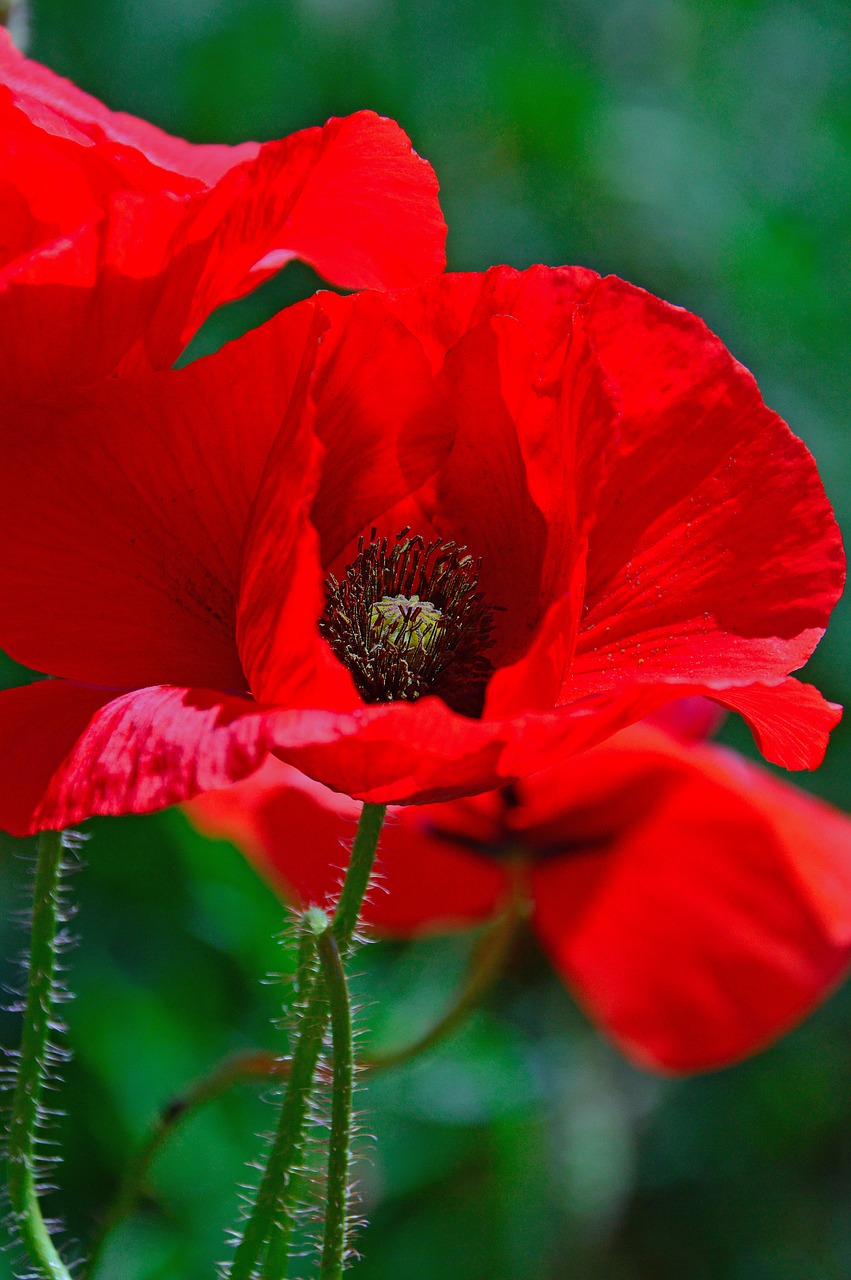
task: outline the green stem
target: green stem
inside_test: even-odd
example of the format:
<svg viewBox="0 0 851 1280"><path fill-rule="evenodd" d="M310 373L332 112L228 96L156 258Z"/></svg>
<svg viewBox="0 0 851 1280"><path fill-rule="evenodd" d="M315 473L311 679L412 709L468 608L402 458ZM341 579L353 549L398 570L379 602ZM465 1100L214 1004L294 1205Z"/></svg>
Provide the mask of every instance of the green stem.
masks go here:
<svg viewBox="0 0 851 1280"><path fill-rule="evenodd" d="M40 1275L53 1280L70 1280L70 1275L55 1248L42 1215L38 1197L36 1144L39 1112L50 1052L50 1033L56 1027L53 1011L57 954L58 894L63 856L63 838L60 832L41 832L37 844L37 864L32 922L28 985L17 1079L13 1097L8 1146L8 1191L16 1225L27 1250Z"/></svg>
<svg viewBox="0 0 851 1280"><path fill-rule="evenodd" d="M333 1058L332 1102L323 1248L319 1280L341 1280L345 1264L348 1221L348 1183L351 1136L353 1078L354 1073L351 1011L347 982L337 943L331 932L327 931L317 939L317 944L330 1006Z"/></svg>
<svg viewBox="0 0 851 1280"><path fill-rule="evenodd" d="M229 1280L251 1280L268 1244L269 1253L263 1273L264 1280L280 1280L285 1271L299 1179L294 1174L303 1149L310 1097L329 1013L324 981L316 979L306 1000L301 1032L292 1056L288 1083L282 1104L278 1127L254 1206L234 1255ZM365 804L361 813L346 876L331 927L341 955L349 949L370 877L386 806Z"/></svg>
<svg viewBox="0 0 851 1280"><path fill-rule="evenodd" d="M296 1001L301 1001L310 990L316 971L316 936L303 915L299 927L296 967L294 986L294 994Z"/></svg>
<svg viewBox="0 0 851 1280"><path fill-rule="evenodd" d="M142 1191L152 1163L175 1129L195 1108L203 1106L219 1097L234 1085L288 1078L291 1064L266 1050L250 1050L229 1059L166 1106L150 1135L129 1166L115 1202L107 1217L93 1252L86 1276L92 1280L107 1236L132 1210ZM381 1054L368 1054L359 1058L359 1065L369 1073L391 1068L413 1059L440 1042L458 1026L481 999L500 974L523 915L521 907L514 905L496 921L479 942L465 983L454 1004L424 1035L399 1049ZM302 941L308 936L315 947L315 935L306 929L300 935L300 950L308 952Z"/></svg>
<svg viewBox="0 0 851 1280"><path fill-rule="evenodd" d="M384 1070L400 1065L418 1056L446 1038L469 1014L501 974L523 916L523 908L514 900L506 911L480 939L465 983L456 1001L449 1009L424 1035L397 1050L365 1056L360 1063L369 1070Z"/></svg>
<svg viewBox="0 0 851 1280"><path fill-rule="evenodd" d="M386 812L386 805L364 804L360 817L347 872L337 904L332 924L332 930L342 956L346 954L351 944L372 872L378 843Z"/></svg>
<svg viewBox="0 0 851 1280"><path fill-rule="evenodd" d="M127 1166L114 1202L105 1217L92 1247L84 1273L88 1280L92 1280L100 1267L106 1243L113 1230L131 1213L144 1188L151 1165L177 1126L189 1115L220 1097L235 1085L256 1080L267 1081L289 1075L289 1064L265 1051L257 1050L235 1055L219 1064L207 1076L191 1085L185 1092L172 1099L162 1111L146 1140Z"/></svg>

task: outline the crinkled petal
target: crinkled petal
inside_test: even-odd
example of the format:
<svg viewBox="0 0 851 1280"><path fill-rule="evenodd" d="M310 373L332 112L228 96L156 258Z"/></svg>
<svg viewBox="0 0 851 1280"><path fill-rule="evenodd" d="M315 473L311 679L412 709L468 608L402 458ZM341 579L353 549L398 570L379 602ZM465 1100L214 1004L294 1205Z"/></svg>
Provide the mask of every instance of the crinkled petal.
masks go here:
<svg viewBox="0 0 851 1280"><path fill-rule="evenodd" d="M250 290L292 258L303 258L334 284L348 288L393 288L414 284L442 270L446 229L438 206L436 177L396 123L365 110L263 145L198 146L170 137L143 121L114 112L15 50L5 33L0 33L0 111L5 125L0 174L7 184L4 208L7 242L0 246L0 265L16 257L14 273L0 277L0 320L12 346L0 356L0 397L17 400L41 398L108 376L168 367L214 308Z"/></svg>
<svg viewBox="0 0 851 1280"><path fill-rule="evenodd" d="M358 799L378 803L428 803L491 790L549 767L560 758L587 750L680 697L705 695L740 711L759 737L759 744L768 758L789 768L812 768L822 758L831 729L840 717L841 709L824 701L816 689L789 679L780 686L718 691L704 686L645 684L550 712L541 711L478 721L454 713L438 698L429 697L414 703L379 704L328 715L306 712L294 715L277 741L276 755L327 786Z"/></svg>
<svg viewBox="0 0 851 1280"><path fill-rule="evenodd" d="M384 513L428 479L447 452L453 427L417 341L387 313L379 296L369 294L338 301L322 298L317 306L330 327L323 335L316 371L310 382L310 407L319 448L295 447L290 433L282 430L269 457L255 500L245 539L241 594L237 622L240 652L255 696L266 701L307 702L307 684L320 672L324 684L313 693L325 707L351 707L359 702L349 675L319 637L317 624L325 602L324 579L330 568L343 575L339 555L375 522L391 539L400 529L385 526ZM303 423L297 420L292 430L301 431Z"/></svg>
<svg viewBox="0 0 851 1280"><path fill-rule="evenodd" d="M506 266L496 266L483 273L446 273L427 282L415 291L395 293L388 297L387 304L394 314L420 341L436 373L442 367L446 354L467 332L496 316L510 316L516 319L526 333L529 346L546 366L553 357L560 361L577 306L585 300L600 277L587 268L534 266L523 272Z"/></svg>
<svg viewBox="0 0 851 1280"><path fill-rule="evenodd" d="M681 748L659 731L639 727L594 754L594 767L605 775L608 759L619 760L621 781L630 763L643 786L654 762L660 780L651 809L629 825L609 850L549 859L534 867L535 927L558 969L594 1018L640 1063L680 1073L733 1063L782 1034L824 997L848 966L851 955L851 821L720 748Z"/></svg>
<svg viewBox="0 0 851 1280"><path fill-rule="evenodd" d="M256 157L228 172L216 187L198 200L176 238L150 329L124 363L128 369L144 360L158 368L170 364L213 308L246 292L293 257L307 261L334 284L349 288L411 285L443 269L445 228L437 201L437 184L431 167L414 153L407 137L395 123L369 112L361 112L262 145Z"/></svg>
<svg viewBox="0 0 851 1280"><path fill-rule="evenodd" d="M121 190L108 197L100 214L8 263L0 275L0 324L5 338L0 351L0 400L5 404L4 415L16 412L18 403L65 399L70 391L109 377L149 325L170 267L169 243L181 221L182 203L165 191L145 196Z"/></svg>
<svg viewBox="0 0 851 1280"><path fill-rule="evenodd" d="M811 455L777 415L765 408L753 378L696 317L612 278L593 290L584 312L602 364L622 395L621 445L599 499L589 546L586 610L567 696L579 697L639 678L739 683L777 679L803 665L823 631L844 579L844 557L839 533Z"/></svg>
<svg viewBox="0 0 851 1280"><path fill-rule="evenodd" d="M323 565L331 565L373 523L382 524L381 534L395 535L399 528L386 526L386 513L429 480L451 450L456 430L454 415L434 380L420 343L393 317L381 295L365 293L344 299L324 293L317 302L328 324L311 390L316 406L315 430L326 452L320 486L310 515L320 535Z"/></svg>
<svg viewBox="0 0 851 1280"><path fill-rule="evenodd" d="M577 564L583 561L588 506L599 487L617 431L617 409L611 389L589 343L581 319L564 317L558 357L550 371L533 343L540 336L513 317L496 316L477 324L448 351L440 379L458 421L452 452L436 477L433 526L465 545L483 561L479 583L487 601L498 610L495 645L488 656L497 667L514 662L529 650L548 607L575 583Z"/></svg>
<svg viewBox="0 0 851 1280"><path fill-rule="evenodd" d="M209 690L159 686L121 693L51 680L0 692L0 828L20 836L43 828L62 829L95 814L144 813L183 801L205 790L225 786L251 774L265 759L279 712L261 709L254 702Z"/></svg>

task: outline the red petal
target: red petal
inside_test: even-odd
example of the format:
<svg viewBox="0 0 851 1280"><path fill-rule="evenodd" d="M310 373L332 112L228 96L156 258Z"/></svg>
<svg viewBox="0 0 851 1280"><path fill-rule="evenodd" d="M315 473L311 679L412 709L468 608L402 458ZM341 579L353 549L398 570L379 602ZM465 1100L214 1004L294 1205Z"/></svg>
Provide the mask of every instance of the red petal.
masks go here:
<svg viewBox="0 0 851 1280"><path fill-rule="evenodd" d="M0 318L12 349L0 352L0 390L11 399L39 398L100 379L119 367L123 373L169 366L213 308L247 291L293 257L301 257L336 284L349 288L411 285L443 269L445 231L434 172L414 151L398 124L365 111L259 146L193 146L132 117L113 112L46 69L21 57L3 32L0 38L0 112L4 116L7 244L0 249L0 261L18 255L14 273L0 282Z"/></svg>
<svg viewBox="0 0 851 1280"><path fill-rule="evenodd" d="M583 752L678 697L703 694L739 708L761 736L762 745L787 768L808 768L823 753L829 731L840 711L823 701L817 691L789 680L777 688L718 691L699 686L645 685L553 712L530 712L512 717L477 721L453 713L438 699L360 707L349 714L294 713L277 734L275 754L326 785L358 799L381 803L425 803L488 791L543 770L567 755Z"/></svg>
<svg viewBox="0 0 851 1280"><path fill-rule="evenodd" d="M266 757L278 713L258 708L253 702L207 690L159 686L120 694L60 681L44 682L0 692L0 827L20 836L42 828L62 829L93 815L147 812L186 800L202 791L228 785L252 773Z"/></svg>
<svg viewBox="0 0 851 1280"><path fill-rule="evenodd" d="M604 774L618 753L629 752L637 777L653 761L670 776L651 813L629 828L610 852L554 859L535 868L536 926L546 949L593 1015L638 1062L684 1073L734 1062L781 1034L813 1008L848 967L851 942L851 822L718 748L678 748L662 734L637 728L586 759Z"/></svg>
<svg viewBox="0 0 851 1280"><path fill-rule="evenodd" d="M188 369L108 384L74 408L20 411L1 428L4 463L0 473L0 593L4 599L0 643L16 658L34 668L96 684L118 686L155 683L196 684L235 690L246 687L234 638L234 604L245 524L268 452L290 400L313 315L311 303L285 311L270 324Z"/></svg>
<svg viewBox="0 0 851 1280"><path fill-rule="evenodd" d="M182 206L166 193L146 196L123 191L109 197L100 216L10 262L0 275L0 322L5 338L0 350L0 399L9 402L45 400L109 376L149 323L163 282L169 239L179 221Z"/></svg>
<svg viewBox="0 0 851 1280"><path fill-rule="evenodd" d="M559 754L582 751L630 722L629 707L619 701L606 717L576 711L537 713L495 720L475 720L453 713L440 699L429 697L414 703L401 702L360 707L347 714L297 713L290 717L276 740L275 754L333 789L358 799L379 803L425 803L488 791L549 766Z"/></svg>
<svg viewBox="0 0 851 1280"><path fill-rule="evenodd" d="M0 245L0 266L5 268L8 263L38 247L43 248L100 216L102 195L112 187L115 175L110 163L92 164L88 172L79 164L79 147L69 140L45 133L15 106L7 89L0 87L0 132L4 141L0 157L0 199L2 203L2 241Z"/></svg>
<svg viewBox="0 0 851 1280"><path fill-rule="evenodd" d="M753 380L698 319L617 280L602 281L587 305L588 324L603 365L621 391L623 412L621 449L598 502L597 521L589 543L587 607L568 695L575 698L637 678L732 682L775 679L802 665L822 633L845 578L840 536L811 456L777 416L766 409Z"/></svg>
<svg viewBox="0 0 851 1280"><path fill-rule="evenodd" d="M400 499L406 499L430 478L451 449L455 426L449 407L437 389L420 343L392 316L382 295L366 293L342 300L326 294L318 301L330 327L324 338L318 369L310 390L316 403L316 432L326 451L321 483L311 514L321 538L323 564L330 567L357 536L383 517ZM395 534L398 527L385 527L381 533Z"/></svg>
<svg viewBox="0 0 851 1280"><path fill-rule="evenodd" d="M712 737L718 730L725 717L724 710L706 697L694 696L680 699L663 707L650 718L654 724L664 729L683 743L695 743L704 741Z"/></svg>
<svg viewBox="0 0 851 1280"><path fill-rule="evenodd" d="M323 607L322 574L318 536L309 520L302 495L292 489L305 488L308 496L316 470L311 458L294 456L292 474L281 467L271 467L255 508L242 577L237 622L239 650L253 694L264 701L284 702L289 706L351 709L361 703L350 674L321 638L316 625Z"/></svg>
<svg viewBox="0 0 851 1280"><path fill-rule="evenodd" d="M337 896L361 806L356 802L332 793L287 766L271 761L243 784L197 797L186 809L190 818L204 833L233 841L284 896L298 905L330 905ZM503 868L433 834L428 823L429 810L390 810L381 836L373 885L362 918L382 933L402 936L471 926L496 914L508 888Z"/></svg>
<svg viewBox="0 0 851 1280"><path fill-rule="evenodd" d="M399 501L424 482L447 453L452 427L417 341L388 314L380 296L367 294L337 302L323 298L319 304L331 327L323 336L318 368L310 388L316 408L314 427L324 452L320 475L318 455L295 445L289 431L282 431L270 454L245 541L238 628L240 652L255 695L264 700L306 703L308 686L318 671L326 684L317 694L320 706L350 707L360 703L350 677L320 639L316 625L324 604L323 580L328 569L342 570L336 562L343 548ZM291 430L303 433L303 421L295 421ZM398 527L382 527L381 534L398 532Z"/></svg>
<svg viewBox="0 0 851 1280"><path fill-rule="evenodd" d="M335 284L351 288L408 285L443 268L445 227L437 202L437 184L430 166L413 152L408 139L396 124L365 111L263 145L255 158L230 171L208 195L195 201L195 209L173 244L171 259L145 347L127 357L127 369L144 358L156 367L169 365L213 308L247 291L294 256L309 262Z"/></svg>
<svg viewBox="0 0 851 1280"><path fill-rule="evenodd" d="M527 710L544 711L551 709L558 698L571 664L580 622L584 591L584 559L575 562L573 580L564 593L548 610L538 628L537 634L528 652L515 663L497 670L488 683L484 713L487 718L524 714Z"/></svg>
<svg viewBox="0 0 851 1280"><path fill-rule="evenodd" d="M40 128L59 137L80 137L101 145L109 142L136 149L157 165L207 184L214 183L227 169L256 153L258 144L249 142L235 147L220 145L196 145L171 136L147 122L124 113L114 112L70 82L38 63L26 58L16 48L4 29L0 34L0 80L10 88L14 100Z"/></svg>
<svg viewBox="0 0 851 1280"><path fill-rule="evenodd" d="M527 335L529 345L545 365L554 356L561 358L576 307L585 299L599 278L595 272L579 267L551 268L538 265L522 272L505 266L496 266L483 273L448 273L429 281L415 291L394 294L386 300L391 311L420 341L435 371L439 371L447 353L470 330L496 316L513 316Z"/></svg>
<svg viewBox="0 0 851 1280"><path fill-rule="evenodd" d="M287 179L274 191L265 192L263 215L272 238L251 248L251 217L244 215L243 246L249 258L245 270L256 272L253 285L294 256L309 262L326 278L345 288L395 288L413 284L443 270L446 229L438 204L438 184L431 166L414 152L409 139L395 122L367 110L329 121L323 128L306 129L276 144L247 142L236 146L193 144L171 136L143 120L112 111L68 81L18 53L5 31L0 34L0 75L15 102L41 129L56 136L96 144L89 150L105 152L124 175L123 185L138 189L141 177L136 151L160 168L159 184L179 194L215 184L237 165L247 165L262 155L275 158L267 176ZM241 277L235 289L245 288Z"/></svg>
<svg viewBox="0 0 851 1280"><path fill-rule="evenodd" d="M839 723L843 711L839 705L826 701L816 688L790 678L775 687L755 685L711 695L724 706L741 714L753 732L757 746L767 760L789 769L815 769L822 763L831 730Z"/></svg>
<svg viewBox="0 0 851 1280"><path fill-rule="evenodd" d="M488 602L506 612L498 619L497 642L490 656L496 666L514 662L529 649L549 605L574 585L577 569L584 557L587 510L600 486L618 415L610 390L580 321L563 315L558 353L542 356L532 342L540 336L513 318L498 316L477 325L449 351L441 377L458 423L454 446L437 479L434 524L443 533L467 545L483 561L480 585Z"/></svg>
<svg viewBox="0 0 851 1280"><path fill-rule="evenodd" d="M438 184L431 166L414 152L409 138L394 121L363 110L350 116L331 120L322 129L306 130L292 138L313 138L317 154L272 250L273 259L258 262L258 271L266 274L294 255L312 264L323 277L344 288L399 288L417 283L444 270L446 228L438 203Z"/></svg>
<svg viewBox="0 0 851 1280"><path fill-rule="evenodd" d="M534 376L533 353L519 324L507 316L480 324L458 342L447 358L442 379L459 425L451 454L440 472L436 487L437 507L432 520L441 535L468 547L472 555L483 560L479 584L488 602L498 610L496 644L488 656L498 666L515 660L527 650L551 596L544 599L542 581L548 522L530 494L526 466L515 419L517 397L530 393Z"/></svg>

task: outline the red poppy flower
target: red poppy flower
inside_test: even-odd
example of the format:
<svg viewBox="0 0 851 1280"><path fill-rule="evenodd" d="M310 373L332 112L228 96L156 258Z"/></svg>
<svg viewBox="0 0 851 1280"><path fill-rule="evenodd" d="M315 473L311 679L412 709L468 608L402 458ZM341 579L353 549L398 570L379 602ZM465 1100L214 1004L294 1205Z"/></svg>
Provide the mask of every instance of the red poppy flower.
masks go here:
<svg viewBox="0 0 851 1280"><path fill-rule="evenodd" d="M623 731L601 746L504 790L457 801L392 810L380 843L377 884L364 914L385 935L408 936L479 923L495 916L515 892L527 901L531 927L556 969L595 1022L641 1065L687 1073L728 1064L764 1046L807 1014L844 973L851 958L851 820L721 747L686 745L647 723ZM358 806L275 761L237 787L199 797L189 807L190 818L206 833L232 839L291 901L324 904L337 889Z"/></svg>
<svg viewBox="0 0 851 1280"><path fill-rule="evenodd" d="M11 399L41 397L118 372L168 367L213 308L248 291L294 256L307 261L328 279L347 288L405 286L443 269L445 228L437 203L437 179L396 124L366 111L262 145L192 145L130 116L114 112L14 49L6 31L0 31L0 132L3 168L0 183L0 322L4 336L0 358L0 395Z"/></svg>
<svg viewBox="0 0 851 1280"><path fill-rule="evenodd" d="M318 295L189 368L115 381L58 410L35 407L4 437L0 497L0 645L25 664L59 678L0 696L0 822L13 832L76 822L91 813L153 809L248 776L271 752L339 791L373 802L425 802L488 790L541 769L562 752L584 750L678 697L702 693L747 717L766 756L791 768L817 765L839 711L787 674L807 660L842 586L844 562L839 534L810 454L761 400L753 380L699 320L622 282L578 269L495 270L484 275L448 276L396 294Z"/></svg>

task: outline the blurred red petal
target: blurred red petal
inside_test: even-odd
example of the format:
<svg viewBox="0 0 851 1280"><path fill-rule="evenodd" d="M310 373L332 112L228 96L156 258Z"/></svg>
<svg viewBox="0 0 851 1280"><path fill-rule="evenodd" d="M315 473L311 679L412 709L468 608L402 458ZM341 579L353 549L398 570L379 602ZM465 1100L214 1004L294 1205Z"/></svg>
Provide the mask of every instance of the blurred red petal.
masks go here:
<svg viewBox="0 0 851 1280"><path fill-rule="evenodd" d="M185 808L191 821L206 834L232 840L282 895L297 906L333 904L341 883L361 806L348 798L333 793L279 762L270 761L255 775L237 786L199 796ZM382 933L403 936L469 927L496 914L508 891L508 877L498 862L484 860L432 831L427 810L389 810L379 844L373 883L362 919Z"/></svg>
<svg viewBox="0 0 851 1280"><path fill-rule="evenodd" d="M0 395L12 400L42 399L112 374L168 367L214 308L248 291L295 256L304 259L335 284L348 288L408 286L443 270L445 232L435 175L396 123L365 110L269 143L197 147L127 115L113 112L60 77L17 52L5 32L0 32L0 113L4 143L0 159L8 242L0 247L0 319L9 341L0 356Z"/></svg>
<svg viewBox="0 0 851 1280"><path fill-rule="evenodd" d="M706 1069L735 1061L780 1035L812 1009L845 971L851 957L851 821L718 748L679 748L662 734L643 728L630 731L593 755L594 766L605 777L609 761L628 751L638 779L655 759L662 783L654 804L639 821L628 824L609 851L552 859L534 866L535 925L554 962L595 1019L640 1063L682 1072Z"/></svg>

